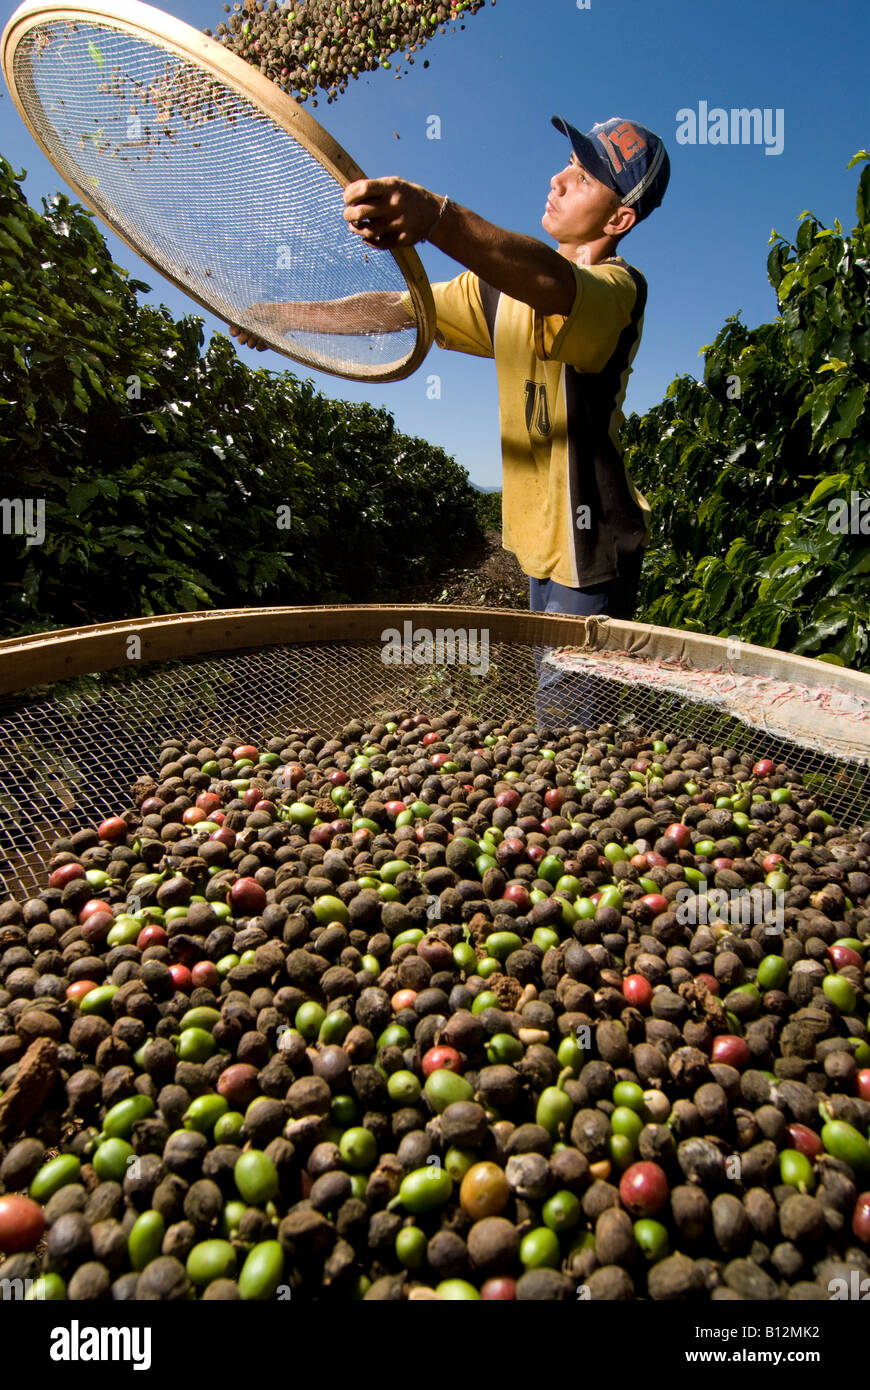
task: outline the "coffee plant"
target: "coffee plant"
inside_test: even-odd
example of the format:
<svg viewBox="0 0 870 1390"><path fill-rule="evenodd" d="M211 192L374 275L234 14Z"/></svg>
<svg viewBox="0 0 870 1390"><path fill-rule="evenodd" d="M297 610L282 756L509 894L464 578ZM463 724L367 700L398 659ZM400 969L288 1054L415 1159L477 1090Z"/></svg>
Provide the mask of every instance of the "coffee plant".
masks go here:
<svg viewBox="0 0 870 1390"><path fill-rule="evenodd" d="M703 381L682 375L672 382L663 401L643 416L631 415L623 434L627 467L653 507L653 530L642 581L638 616L644 621L742 639L863 669L870 668L870 456L867 396L870 383L870 154L861 150L848 166L862 165L857 192L857 224L848 236L839 223L827 229L809 211L802 214L794 244L773 231L767 265L779 312L773 321L750 330L736 315L729 318L712 345L706 347Z"/></svg>

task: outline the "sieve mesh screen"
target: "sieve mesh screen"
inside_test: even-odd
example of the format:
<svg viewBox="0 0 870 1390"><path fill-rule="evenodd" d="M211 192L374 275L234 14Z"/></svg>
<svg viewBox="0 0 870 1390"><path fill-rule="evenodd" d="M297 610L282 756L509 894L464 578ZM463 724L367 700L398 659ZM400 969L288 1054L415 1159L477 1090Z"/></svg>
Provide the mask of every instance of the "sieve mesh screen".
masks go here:
<svg viewBox="0 0 870 1390"><path fill-rule="evenodd" d="M679 661L640 657L630 651L597 651L593 655L571 649L550 650L545 661L564 678L568 674L580 676L591 670L597 676L635 687L642 686L641 700L648 701L652 687L666 690L672 697L719 708L751 726L814 751L829 752L866 764L866 750L870 751L870 694L866 697L824 686L807 687L785 671L780 676L753 674L721 667L697 669ZM570 708L558 710L557 724L569 722Z"/></svg>
<svg viewBox="0 0 870 1390"><path fill-rule="evenodd" d="M347 721L419 712L439 713L452 708L475 718L535 724L536 647L527 640L491 640L485 674L458 663L384 665L383 643L369 639L294 642L151 663L5 697L0 703L0 885L18 897L44 887L53 840L132 806L132 785L142 776L156 772L161 740L198 738L213 746L234 738L259 744L299 731L337 738ZM630 728L656 738L667 732L695 739L698 746L738 749L746 758L770 757L803 775L807 788L846 827L870 822L870 800L865 763L823 753L746 722L723 704L685 698L678 685L645 682L642 660L632 684L606 661L586 657L581 671L564 670L560 696L570 708L593 698L594 727Z"/></svg>
<svg viewBox="0 0 870 1390"><path fill-rule="evenodd" d="M342 186L308 149L257 106L207 69L162 45L159 35L138 36L90 16L72 21L49 17L32 25L17 41L12 65L15 87L32 129L62 175L141 256L224 319L251 329L273 347L312 367L343 376L368 379L401 375L418 351L418 324L389 333L331 334L293 329L285 336L249 306L289 301L317 304L362 292L407 290L399 260L387 253L369 252L343 219Z"/></svg>

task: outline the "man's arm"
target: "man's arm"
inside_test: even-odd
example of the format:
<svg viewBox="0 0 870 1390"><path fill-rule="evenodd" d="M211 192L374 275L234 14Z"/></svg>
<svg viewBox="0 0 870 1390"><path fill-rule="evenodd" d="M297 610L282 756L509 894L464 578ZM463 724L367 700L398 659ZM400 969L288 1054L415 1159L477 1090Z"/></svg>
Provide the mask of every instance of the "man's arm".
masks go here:
<svg viewBox="0 0 870 1390"><path fill-rule="evenodd" d="M401 294L391 291L376 291L369 293L357 294L333 301L260 303L252 305L248 311L264 329L268 327L283 334L293 331L330 333L347 335L399 331L415 322L401 305ZM268 345L253 331L230 324L230 334L242 344L264 350Z"/></svg>
<svg viewBox="0 0 870 1390"><path fill-rule="evenodd" d="M575 301L576 282L571 262L539 240L498 227L464 207L450 203L439 218L442 198L426 189L397 178L353 182L344 190L345 218L355 232L377 249L385 250L426 240L511 298L527 304L543 315L568 315Z"/></svg>
<svg viewBox="0 0 870 1390"><path fill-rule="evenodd" d="M439 218L442 200L438 195L415 184L394 177L378 180L362 180L348 185L344 191L345 219L352 230L379 251L426 240L511 298L527 304L542 315L569 315L576 297L576 282L571 262L539 240L508 231L451 202ZM382 291L314 304L292 303L262 304L251 306L265 322L288 333L291 329L348 334L397 331L412 322L400 305L397 293ZM240 343L263 350L267 346L252 332L230 324L230 332Z"/></svg>

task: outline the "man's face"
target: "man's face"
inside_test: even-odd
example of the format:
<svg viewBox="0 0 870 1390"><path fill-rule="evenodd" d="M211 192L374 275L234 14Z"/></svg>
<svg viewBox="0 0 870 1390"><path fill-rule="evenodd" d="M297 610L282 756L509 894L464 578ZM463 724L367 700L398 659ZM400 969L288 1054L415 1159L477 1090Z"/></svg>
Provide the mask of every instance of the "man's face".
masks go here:
<svg viewBox="0 0 870 1390"><path fill-rule="evenodd" d="M572 150L570 163L551 179L550 192L542 222L545 231L561 245L594 241L602 236L604 228L620 204L618 196L614 191L593 177L582 165Z"/></svg>

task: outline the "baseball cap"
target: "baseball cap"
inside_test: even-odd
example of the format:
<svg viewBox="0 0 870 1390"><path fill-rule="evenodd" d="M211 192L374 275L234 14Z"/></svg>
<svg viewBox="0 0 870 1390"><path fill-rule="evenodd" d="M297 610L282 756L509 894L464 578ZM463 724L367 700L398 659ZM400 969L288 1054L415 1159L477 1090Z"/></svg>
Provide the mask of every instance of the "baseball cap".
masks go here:
<svg viewBox="0 0 870 1390"><path fill-rule="evenodd" d="M670 162L662 140L647 128L632 120L616 117L595 125L587 134L583 134L563 118L554 116L551 123L569 138L575 153L585 169L619 196L622 205L634 208L639 222L661 203L669 181Z"/></svg>

